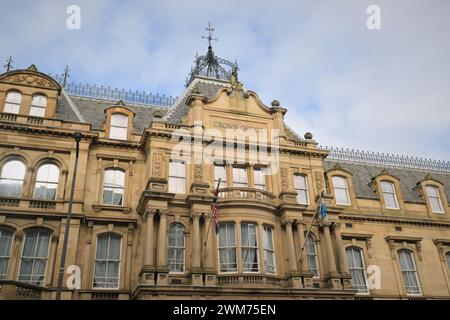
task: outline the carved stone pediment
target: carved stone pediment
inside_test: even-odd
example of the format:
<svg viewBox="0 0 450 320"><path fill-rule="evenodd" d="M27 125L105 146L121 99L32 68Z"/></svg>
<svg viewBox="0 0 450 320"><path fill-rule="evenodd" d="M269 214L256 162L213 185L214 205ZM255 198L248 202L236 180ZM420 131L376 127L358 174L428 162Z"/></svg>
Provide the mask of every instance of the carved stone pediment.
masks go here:
<svg viewBox="0 0 450 320"><path fill-rule="evenodd" d="M27 74L18 74L14 75L8 76L1 81L5 82L17 84L26 85L43 88L53 89L58 90L58 87L53 84L53 83L46 79L38 76Z"/></svg>

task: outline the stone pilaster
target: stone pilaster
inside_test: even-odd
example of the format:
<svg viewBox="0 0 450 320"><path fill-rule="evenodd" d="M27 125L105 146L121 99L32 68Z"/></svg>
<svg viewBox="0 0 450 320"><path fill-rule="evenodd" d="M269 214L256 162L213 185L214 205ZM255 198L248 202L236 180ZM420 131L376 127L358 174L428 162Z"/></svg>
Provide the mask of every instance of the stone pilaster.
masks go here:
<svg viewBox="0 0 450 320"><path fill-rule="evenodd" d="M157 210L153 209L147 208L145 213L143 217L144 221L144 230L143 253L143 264L140 277L140 282L143 284L155 285L155 280L154 251L154 217Z"/></svg>
<svg viewBox="0 0 450 320"><path fill-rule="evenodd" d="M159 220L157 251L157 285L168 285L168 272L169 272L167 264L167 217L168 209L160 209L159 212L160 222Z"/></svg>
<svg viewBox="0 0 450 320"><path fill-rule="evenodd" d="M333 289L343 289L340 281L340 275L337 273L335 257L333 249L333 246L330 233L330 223L325 221L322 225L325 241L327 255L328 273L325 278L325 281L328 282L328 286Z"/></svg>
<svg viewBox="0 0 450 320"><path fill-rule="evenodd" d="M191 273L191 284L195 286L199 286L203 285L202 275L201 260L201 248L200 229L200 225L199 220L200 222L201 213L197 212L191 212L192 224L192 250Z"/></svg>
<svg viewBox="0 0 450 320"><path fill-rule="evenodd" d="M289 283L291 287L297 288L301 288L302 286L301 278L297 268L297 264L293 237L292 226L293 221L290 219L285 219L284 223L286 231L286 238L288 250L288 256L289 262L288 266L289 274Z"/></svg>
<svg viewBox="0 0 450 320"><path fill-rule="evenodd" d="M352 288L351 281L351 277L349 271L348 265L347 258L344 248L340 231L340 228L341 224L339 223L333 223L333 231L337 247L338 254L339 268L340 273L343 281L343 284L345 289L350 289Z"/></svg>
<svg viewBox="0 0 450 320"><path fill-rule="evenodd" d="M300 271L303 278L303 284L305 288L312 288L313 286L313 274L309 272L309 267L307 257L306 245L305 240L305 229L303 224L298 222L297 227L297 228L300 246L300 251L303 247L300 258Z"/></svg>
<svg viewBox="0 0 450 320"><path fill-rule="evenodd" d="M205 269L205 286L214 286L217 284L216 279L216 275L214 265L214 252L215 248L213 240L213 235L215 235L215 229L214 222L211 223L211 218L209 215L205 217L205 230L206 244L203 248L204 263ZM209 233L208 230L209 226L210 228Z"/></svg>

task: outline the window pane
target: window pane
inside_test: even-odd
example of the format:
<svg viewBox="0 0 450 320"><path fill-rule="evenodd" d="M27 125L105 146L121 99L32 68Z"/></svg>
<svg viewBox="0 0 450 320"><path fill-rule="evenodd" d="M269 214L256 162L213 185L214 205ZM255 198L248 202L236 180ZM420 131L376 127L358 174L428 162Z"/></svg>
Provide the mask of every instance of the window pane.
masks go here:
<svg viewBox="0 0 450 320"><path fill-rule="evenodd" d="M47 100L46 96L42 95L37 95L33 96L31 104L33 106L46 107Z"/></svg>
<svg viewBox="0 0 450 320"><path fill-rule="evenodd" d="M237 272L236 246L236 242L235 225L232 223L228 223L224 224L219 224L219 266L220 272Z"/></svg>
<svg viewBox="0 0 450 320"><path fill-rule="evenodd" d="M16 103L20 104L21 102L22 95L18 92L12 91L7 93L5 101L8 102L12 103Z"/></svg>
<svg viewBox="0 0 450 320"><path fill-rule="evenodd" d="M317 253L315 241L314 237L310 234L305 238L306 243L305 248L306 246L306 251L309 268L309 272L311 272L312 273L314 277L319 277L319 270L317 258Z"/></svg>
<svg viewBox="0 0 450 320"><path fill-rule="evenodd" d="M441 213L443 212L442 204L440 198L439 193L437 188L432 186L426 186L427 193L429 200L431 206L432 212L436 212Z"/></svg>
<svg viewBox="0 0 450 320"><path fill-rule="evenodd" d="M5 228L0 228L0 280L1 280L5 279L10 255L13 237L13 232Z"/></svg>
<svg viewBox="0 0 450 320"><path fill-rule="evenodd" d="M246 187L248 186L247 173L247 168L233 167L233 186L236 187Z"/></svg>
<svg viewBox="0 0 450 320"><path fill-rule="evenodd" d="M412 252L407 250L400 250L398 253L399 258L399 262L404 282L405 289L407 293L412 294L420 294L420 288L418 282L417 274L414 261L413 259Z"/></svg>
<svg viewBox="0 0 450 320"><path fill-rule="evenodd" d="M121 237L114 234L108 233L106 234L102 234L97 237L97 241L96 256L94 266L94 271L93 288L118 288L119 284L120 257L121 247Z"/></svg>
<svg viewBox="0 0 450 320"><path fill-rule="evenodd" d="M349 270L352 277L351 280L352 286L360 292L367 292L367 281L366 272L363 259L362 252L359 248L350 247L346 249L347 260L348 259Z"/></svg>
<svg viewBox="0 0 450 320"><path fill-rule="evenodd" d="M169 170L168 191L171 193L185 193L185 179L186 173L185 164L180 162L176 162L170 161L169 164Z"/></svg>
<svg viewBox="0 0 450 320"><path fill-rule="evenodd" d="M332 181L334 189L335 197L336 204L346 205L350 205L350 201L348 192L347 181L345 178L337 176L332 176Z"/></svg>
<svg viewBox="0 0 450 320"><path fill-rule="evenodd" d="M306 177L301 175L294 175L294 187L297 192L297 201L301 204L309 204L308 191Z"/></svg>
<svg viewBox="0 0 450 320"><path fill-rule="evenodd" d="M382 181L381 183L381 187L386 207L387 208L394 209L398 209L398 204L395 192L394 184L390 182L386 181Z"/></svg>
<svg viewBox="0 0 450 320"><path fill-rule="evenodd" d="M388 192L393 193L394 191L394 187L392 183L391 182L383 181L381 183L381 187L383 192Z"/></svg>
<svg viewBox="0 0 450 320"><path fill-rule="evenodd" d="M263 170L259 168L255 168L254 171L254 182L255 188L257 188L265 190L266 188L266 177Z"/></svg>
<svg viewBox="0 0 450 320"><path fill-rule="evenodd" d="M226 188L227 185L226 168L227 167L216 165L214 167L214 189L215 187L216 189L219 178L221 179L221 183L220 187L222 188Z"/></svg>
<svg viewBox="0 0 450 320"><path fill-rule="evenodd" d="M20 161L16 160L13 160L8 162L3 166L0 177L0 196L15 197L20 197L24 180L25 172L26 169L24 164Z"/></svg>
<svg viewBox="0 0 450 320"><path fill-rule="evenodd" d="M44 281L46 265L48 257L50 238L50 232L42 230L31 230L26 232L25 239L22 252L21 261L18 280L24 282L42 286Z"/></svg>
<svg viewBox="0 0 450 320"><path fill-rule="evenodd" d="M185 244L185 230L182 224L177 223L171 225L169 229L168 238L168 264L170 272L184 272L184 266Z"/></svg>
<svg viewBox="0 0 450 320"><path fill-rule="evenodd" d="M274 274L275 272L275 255L273 243L273 229L267 226L264 226L263 230L264 252L264 262L265 272L267 273Z"/></svg>
<svg viewBox="0 0 450 320"><path fill-rule="evenodd" d="M3 112L7 113L11 113L18 114L20 110L21 97L22 97L20 93L18 92L8 92L6 96L4 105Z"/></svg>

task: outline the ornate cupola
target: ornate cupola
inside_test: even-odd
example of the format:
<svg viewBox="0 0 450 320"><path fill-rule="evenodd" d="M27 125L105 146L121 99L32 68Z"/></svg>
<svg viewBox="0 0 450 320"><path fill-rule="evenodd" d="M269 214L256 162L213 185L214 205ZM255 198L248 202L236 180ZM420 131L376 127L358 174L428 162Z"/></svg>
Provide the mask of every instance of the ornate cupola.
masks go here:
<svg viewBox="0 0 450 320"><path fill-rule="evenodd" d="M221 80L226 81L230 81L233 70L237 70L237 62L233 63L231 61L217 57L213 51L212 46L212 40L216 41L219 39L211 37L214 30L211 26L210 21L208 24L208 28L204 29L208 31L208 36L203 36L201 37L208 40L208 50L206 54L200 56L197 54L195 59L194 64L191 68L191 72L187 78L186 87L193 81L196 76L205 78Z"/></svg>

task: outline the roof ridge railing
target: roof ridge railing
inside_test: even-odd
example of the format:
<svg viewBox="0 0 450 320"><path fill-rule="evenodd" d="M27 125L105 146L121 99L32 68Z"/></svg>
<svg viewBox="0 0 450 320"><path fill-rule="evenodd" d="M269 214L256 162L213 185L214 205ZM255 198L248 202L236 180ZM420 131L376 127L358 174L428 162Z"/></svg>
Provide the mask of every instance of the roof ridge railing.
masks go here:
<svg viewBox="0 0 450 320"><path fill-rule="evenodd" d="M172 105L177 100L174 97L166 95L155 94L147 92L129 90L100 86L71 82L67 82L64 88L68 93L77 96L111 100L116 101L122 100L125 102L143 104L168 107ZM63 85L64 81L64 77L60 75L50 75L59 83Z"/></svg>
<svg viewBox="0 0 450 320"><path fill-rule="evenodd" d="M320 146L320 149L330 151L328 158L329 159L373 164L378 164L386 166L420 169L435 171L450 172L450 161L446 161L440 160L409 156L384 153L336 147Z"/></svg>

